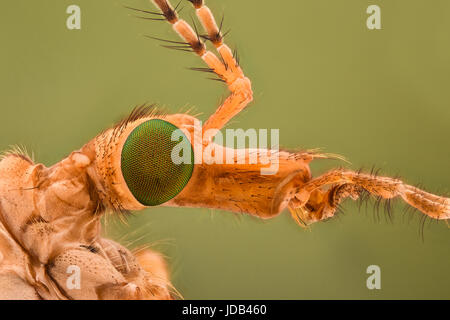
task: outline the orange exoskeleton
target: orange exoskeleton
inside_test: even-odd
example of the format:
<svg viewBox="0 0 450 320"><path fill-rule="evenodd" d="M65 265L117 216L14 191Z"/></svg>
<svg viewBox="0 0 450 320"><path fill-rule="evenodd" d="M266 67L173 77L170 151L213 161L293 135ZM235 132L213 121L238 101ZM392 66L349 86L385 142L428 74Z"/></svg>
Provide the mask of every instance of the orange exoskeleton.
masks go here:
<svg viewBox="0 0 450 320"><path fill-rule="evenodd" d="M257 149L231 150L231 163L212 162L208 157L229 154L230 149L215 143L212 132L217 132L252 101L251 82L244 74L229 47L224 43L220 28L203 0L190 0L206 33L202 37L185 21L180 18L167 0L153 0L162 13L133 9L167 20L183 41L174 43L197 54L207 66L206 71L215 73L230 89L230 95L202 127L194 116L187 114L161 114L153 106L143 106L135 109L126 119L102 133L63 160L49 168L33 162L25 153L15 150L5 153L0 160L0 298L21 299L172 299L177 295L171 285L165 262L159 253L146 249L133 252L113 241L100 237L102 214L107 210L122 213L132 210L140 210L151 206L204 207L249 214L262 218L272 218L287 208L298 223L305 225L333 217L340 203L347 197L357 199L365 193L383 199L400 198L429 217L441 220L450 218L450 199L431 194L392 178L341 169L336 169L315 178L311 175L309 164L313 159L330 157L314 151L292 152ZM173 140L173 135L179 128L182 145L196 155L199 150L210 149L211 153L200 152L200 161L173 163L172 152L180 140ZM259 155L276 154L277 170L271 174L265 174L261 171L270 165L266 162L249 160L255 153ZM79 271L79 281L70 282L68 270L74 269ZM203 39L211 41L218 55L206 49Z"/></svg>

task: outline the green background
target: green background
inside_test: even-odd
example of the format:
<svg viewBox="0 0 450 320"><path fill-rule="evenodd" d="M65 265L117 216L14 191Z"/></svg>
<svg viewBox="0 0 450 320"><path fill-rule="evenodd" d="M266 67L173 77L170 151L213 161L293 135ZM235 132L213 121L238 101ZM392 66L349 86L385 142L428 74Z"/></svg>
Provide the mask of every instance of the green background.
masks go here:
<svg viewBox="0 0 450 320"><path fill-rule="evenodd" d="M377 0L292 0L288 1L234 0L209 0L209 4L218 18L225 12L225 29L232 28L226 43L238 48L244 70L253 82L255 101L227 127L254 128L280 128L280 146L287 148L319 148L344 155L352 162L352 168L377 166L386 174L398 174L411 184L421 183L428 191L448 194L450 183L450 38L449 1ZM344 205L346 214L329 222L312 225L310 231L299 228L286 212L268 221L207 209L153 208L131 215L126 226L110 215L106 232L107 236L133 246L148 243L168 256L174 284L186 298L311 299L450 298L450 231L445 223L426 223L425 240L421 240L418 214L410 221L400 205L395 206L393 223L377 218L372 206L360 210L350 201ZM34 153L37 161L51 165L82 145L143 102L157 102L175 112L194 105L204 121L227 92L222 84L205 79L206 74L189 71L186 67L203 66L195 55L161 48L158 42L143 38L143 34L177 40L167 23L134 19L123 5L153 10L153 5L143 0L70 0L14 1L2 2L0 13L1 28L0 73L0 150L19 143ZM81 7L82 30L66 29L66 7L74 3ZM370 3L381 6L382 30L367 30L366 9ZM366 268L373 264L381 266L381 290L368 290ZM311 166L316 174L342 163L320 160ZM189 21L194 11L185 0L181 15Z"/></svg>

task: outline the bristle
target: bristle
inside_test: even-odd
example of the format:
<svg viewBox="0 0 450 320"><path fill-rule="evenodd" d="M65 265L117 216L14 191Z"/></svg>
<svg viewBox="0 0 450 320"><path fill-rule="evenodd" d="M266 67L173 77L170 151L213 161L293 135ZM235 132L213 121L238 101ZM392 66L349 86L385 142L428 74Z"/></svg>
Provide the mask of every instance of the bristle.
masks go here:
<svg viewBox="0 0 450 320"><path fill-rule="evenodd" d="M388 213L387 214L388 221L392 223L393 222L392 209L391 199L386 199L384 202L384 212Z"/></svg>
<svg viewBox="0 0 450 320"><path fill-rule="evenodd" d="M217 81L221 82L226 83L226 81L222 79L218 78L214 78L208 77L210 78L206 78L210 80Z"/></svg>
<svg viewBox="0 0 450 320"><path fill-rule="evenodd" d="M122 7L135 11L143 13L151 14L154 15L163 16L163 14L158 12L149 11L136 8L125 6Z"/></svg>
<svg viewBox="0 0 450 320"><path fill-rule="evenodd" d="M29 154L25 146L13 145L6 151L0 153L0 161L9 156L15 156L20 158L32 164L34 163L34 154L29 155Z"/></svg>
<svg viewBox="0 0 450 320"><path fill-rule="evenodd" d="M210 68L204 67L190 67L187 69L194 71L204 72L209 73L216 73L213 71L215 70Z"/></svg>
<svg viewBox="0 0 450 320"><path fill-rule="evenodd" d="M135 107L129 115L125 118L117 123L113 128L113 137L117 134L122 130L130 123L145 117L149 117L154 116L162 117L167 113L157 108L156 104L149 104L145 103Z"/></svg>
<svg viewBox="0 0 450 320"><path fill-rule="evenodd" d="M225 38L231 31L231 29L228 29L222 36L222 38Z"/></svg>
<svg viewBox="0 0 450 320"><path fill-rule="evenodd" d="M167 19L161 18L157 18L145 17L134 15L132 16L139 19L147 20L158 21L164 21Z"/></svg>
<svg viewBox="0 0 450 320"><path fill-rule="evenodd" d="M160 38L151 36L149 35L144 35L144 37L160 41L170 43L182 45L189 46L189 43L180 41L176 41L165 39Z"/></svg>
<svg viewBox="0 0 450 320"><path fill-rule="evenodd" d="M224 15L223 13L219 26L219 33L220 35L222 30L224 19Z"/></svg>
<svg viewBox="0 0 450 320"><path fill-rule="evenodd" d="M175 5L174 11L179 14L183 9L183 7L178 10L178 8L182 2L182 0L180 0L176 6Z"/></svg>
<svg viewBox="0 0 450 320"><path fill-rule="evenodd" d="M186 46L173 46L165 45L161 45L162 47L175 50L189 52L195 52L190 48L192 47L188 45Z"/></svg>
<svg viewBox="0 0 450 320"><path fill-rule="evenodd" d="M233 56L236 62L237 66L241 65L240 64L240 61L238 52L236 48L233 51Z"/></svg>

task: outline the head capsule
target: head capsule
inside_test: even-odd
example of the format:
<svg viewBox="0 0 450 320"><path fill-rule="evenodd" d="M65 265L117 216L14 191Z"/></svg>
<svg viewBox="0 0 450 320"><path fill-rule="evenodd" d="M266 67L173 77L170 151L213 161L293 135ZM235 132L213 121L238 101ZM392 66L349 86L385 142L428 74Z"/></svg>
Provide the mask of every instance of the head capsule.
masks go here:
<svg viewBox="0 0 450 320"><path fill-rule="evenodd" d="M179 116L175 115L161 116L149 115L123 122L115 127L104 132L93 140L95 162L91 169L89 174L94 181L101 199L106 206L116 210L138 210L150 206L160 205L172 199L184 189L193 174L194 166L194 154L190 138L190 133L186 128L192 120L190 116ZM185 159L180 163L179 158Z"/></svg>

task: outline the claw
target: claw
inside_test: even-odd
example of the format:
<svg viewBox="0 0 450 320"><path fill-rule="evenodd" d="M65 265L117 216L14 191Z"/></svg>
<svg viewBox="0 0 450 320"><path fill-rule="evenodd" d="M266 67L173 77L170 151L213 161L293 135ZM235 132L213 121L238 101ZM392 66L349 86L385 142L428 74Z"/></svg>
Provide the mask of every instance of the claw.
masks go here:
<svg viewBox="0 0 450 320"><path fill-rule="evenodd" d="M296 222L299 226L305 229L309 229L309 225L316 221L311 221L309 217L310 217L309 212L306 208L302 207L294 208L290 206L288 206L288 208L290 212L292 217Z"/></svg>

